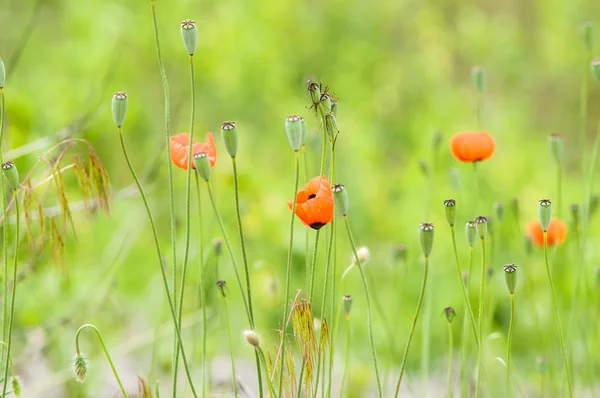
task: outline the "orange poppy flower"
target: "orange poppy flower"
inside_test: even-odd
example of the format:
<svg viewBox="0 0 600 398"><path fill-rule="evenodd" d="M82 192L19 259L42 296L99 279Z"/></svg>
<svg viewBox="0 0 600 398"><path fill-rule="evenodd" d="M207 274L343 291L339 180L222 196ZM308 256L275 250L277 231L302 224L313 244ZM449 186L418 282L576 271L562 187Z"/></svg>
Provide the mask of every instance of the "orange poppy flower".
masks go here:
<svg viewBox="0 0 600 398"><path fill-rule="evenodd" d="M187 170L188 166L189 140L189 134L185 133L181 133L170 137L170 148L171 158L174 164L178 167ZM217 153L213 135L210 131L207 135L206 143L199 143L194 140L192 148L192 155L201 152L205 152L209 159L211 167L216 163ZM192 168L195 168L194 163L192 159Z"/></svg>
<svg viewBox="0 0 600 398"><path fill-rule="evenodd" d="M450 146L453 156L460 161L467 162L474 162L486 160L493 155L495 148L495 143L493 138L486 130L481 132L464 132L454 135L450 140Z"/></svg>
<svg viewBox="0 0 600 398"><path fill-rule="evenodd" d="M334 215L334 201L331 189L328 180L326 176L318 176L311 179L296 195L296 204L295 213L305 225L317 230L324 226L332 220ZM293 206L293 201L288 201L288 205L291 210Z"/></svg>
<svg viewBox="0 0 600 398"><path fill-rule="evenodd" d="M556 218L552 218L549 225L547 233L547 239L548 247L555 244L559 245L563 243L567 234L567 230L565 222ZM544 244L542 227L538 219L535 219L528 223L526 228L528 236L530 237L533 243L542 248Z"/></svg>

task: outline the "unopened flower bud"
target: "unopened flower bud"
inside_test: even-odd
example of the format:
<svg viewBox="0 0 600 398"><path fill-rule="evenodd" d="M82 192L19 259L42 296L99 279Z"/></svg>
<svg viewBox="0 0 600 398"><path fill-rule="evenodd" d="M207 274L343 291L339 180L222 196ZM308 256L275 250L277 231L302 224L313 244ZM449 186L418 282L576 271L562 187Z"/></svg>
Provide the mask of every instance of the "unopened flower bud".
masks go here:
<svg viewBox="0 0 600 398"><path fill-rule="evenodd" d="M479 66L474 66L471 72L473 84L476 90L480 93L484 92L485 86L485 70L483 67Z"/></svg>
<svg viewBox="0 0 600 398"><path fill-rule="evenodd" d="M290 145L294 151L298 151L301 147L303 131L302 133L302 120L300 116L296 115L292 115L285 118L285 128L288 139Z"/></svg>
<svg viewBox="0 0 600 398"><path fill-rule="evenodd" d="M588 20L589 21L584 21L581 25L581 33L582 41L586 50L591 51L593 47L593 39L594 29L593 24L592 22Z"/></svg>
<svg viewBox="0 0 600 398"><path fill-rule="evenodd" d="M370 259L370 253L369 249L365 246L361 246L363 247L358 248L356 253L361 265L365 265ZM354 256L353 258L352 257L353 261L355 260Z"/></svg>
<svg viewBox="0 0 600 398"><path fill-rule="evenodd" d="M488 223L488 219L484 216L480 216L475 219L477 232L479 235L480 239L485 239L485 236L487 232Z"/></svg>
<svg viewBox="0 0 600 398"><path fill-rule="evenodd" d="M338 102L335 98L331 98L331 112L332 114L337 115L337 108Z"/></svg>
<svg viewBox="0 0 600 398"><path fill-rule="evenodd" d="M189 55L193 56L196 50L198 39L198 33L196 25L194 21L190 19L186 19L181 22L181 34L184 45Z"/></svg>
<svg viewBox="0 0 600 398"><path fill-rule="evenodd" d="M17 397L20 397L22 392L22 385L19 377L14 375L11 379L11 386L13 395Z"/></svg>
<svg viewBox="0 0 600 398"><path fill-rule="evenodd" d="M89 363L85 354L81 353L77 353L72 362L71 367L72 372L76 381L82 383L85 381L88 371Z"/></svg>
<svg viewBox="0 0 600 398"><path fill-rule="evenodd" d="M200 152L193 155L195 168L198 175L202 178L207 182L209 181L211 173L211 169L210 162L206 153L204 152Z"/></svg>
<svg viewBox="0 0 600 398"><path fill-rule="evenodd" d="M123 125L127 110L127 94L124 92L117 92L113 94L112 103L112 114L115 125L119 128Z"/></svg>
<svg viewBox="0 0 600 398"><path fill-rule="evenodd" d="M238 131L235 122L231 121L226 121L221 126L221 134L227 151L233 159L237 155L238 149Z"/></svg>
<svg viewBox="0 0 600 398"><path fill-rule="evenodd" d="M563 145L560 136L554 134L548 136L549 147L551 155L557 164L561 164L563 155Z"/></svg>
<svg viewBox="0 0 600 398"><path fill-rule="evenodd" d="M432 250L433 243L434 237L434 228L433 224L429 223L421 223L419 228L420 230L420 239L421 249L423 254L425 258L429 257Z"/></svg>
<svg viewBox="0 0 600 398"><path fill-rule="evenodd" d="M309 80L307 83L307 90L310 96L313 105L318 105L320 102L321 92L319 83L315 82Z"/></svg>
<svg viewBox="0 0 600 398"><path fill-rule="evenodd" d="M504 208L504 203L501 201L496 201L494 205L496 216L497 219L501 222L503 219L505 207Z"/></svg>
<svg viewBox="0 0 600 398"><path fill-rule="evenodd" d="M538 216L543 232L547 232L551 219L552 214L551 205L551 201L547 199L543 199L538 202Z"/></svg>
<svg viewBox="0 0 600 398"><path fill-rule="evenodd" d="M214 238L212 242L214 253L215 256L217 257L221 256L222 252L222 248L223 242L220 238Z"/></svg>
<svg viewBox="0 0 600 398"><path fill-rule="evenodd" d="M224 280L220 280L218 281L217 281L216 285L219 291L224 298L227 296L227 288L226 283Z"/></svg>
<svg viewBox="0 0 600 398"><path fill-rule="evenodd" d="M456 314L455 310L451 307L447 307L445 308L444 309L444 314L446 318L449 323L452 323L454 318L455 318Z"/></svg>
<svg viewBox="0 0 600 398"><path fill-rule="evenodd" d="M451 227L453 227L455 223L456 211L456 201L453 199L448 199L443 201L445 213L448 222Z"/></svg>
<svg viewBox="0 0 600 398"><path fill-rule="evenodd" d="M351 311L353 299L352 295L344 295L342 298L343 306L346 316L349 316Z"/></svg>
<svg viewBox="0 0 600 398"><path fill-rule="evenodd" d="M596 81L600 83L600 58L594 58L592 62L591 63L591 67L592 73L596 80Z"/></svg>
<svg viewBox="0 0 600 398"><path fill-rule="evenodd" d="M402 262L406 261L407 253L407 248L406 244L402 243L399 243L394 247L393 252L393 257L395 262Z"/></svg>
<svg viewBox="0 0 600 398"><path fill-rule="evenodd" d="M255 331L251 330L247 330L243 332L244 339L245 339L247 343L256 348L260 347L260 338L258 334Z"/></svg>
<svg viewBox="0 0 600 398"><path fill-rule="evenodd" d="M326 92L325 92L320 95L320 103L323 107L324 108L324 112L327 114L331 113L332 105L332 101L330 95Z"/></svg>
<svg viewBox="0 0 600 398"><path fill-rule="evenodd" d="M2 89L4 87L6 78L5 66L1 58L0 59L0 89Z"/></svg>
<svg viewBox="0 0 600 398"><path fill-rule="evenodd" d="M510 294L514 294L517 282L517 266L514 264L508 264L503 267L503 268L505 272L505 278L507 287L510 293Z"/></svg>
<svg viewBox="0 0 600 398"><path fill-rule="evenodd" d="M477 235L477 223L474 221L470 221L466 223L466 235L467 241L470 247L473 247L475 243Z"/></svg>
<svg viewBox="0 0 600 398"><path fill-rule="evenodd" d="M19 187L19 176L18 171L16 167L12 161L7 161L1 165L3 174L10 188L15 192Z"/></svg>
<svg viewBox="0 0 600 398"><path fill-rule="evenodd" d="M332 192L334 199L335 206L337 209L338 213L342 215L342 216L346 216L348 212L349 208L349 202L347 192L345 189L344 185L340 184L335 184L332 188Z"/></svg>

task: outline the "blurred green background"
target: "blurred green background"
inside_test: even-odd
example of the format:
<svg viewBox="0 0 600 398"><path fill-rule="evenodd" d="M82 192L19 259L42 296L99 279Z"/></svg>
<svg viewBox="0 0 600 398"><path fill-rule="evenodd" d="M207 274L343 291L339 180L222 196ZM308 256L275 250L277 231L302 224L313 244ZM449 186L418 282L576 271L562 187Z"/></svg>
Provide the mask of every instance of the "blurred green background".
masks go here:
<svg viewBox="0 0 600 398"><path fill-rule="evenodd" d="M463 223L480 213L493 216L494 201L506 202L505 221L496 224L491 263L494 312L488 344L488 382L502 384L504 370L495 357L504 357L504 338L508 325L508 301L501 266L512 261L520 266L514 349L516 373L526 396L536 396L544 380L560 392L563 375L541 250L527 256L523 244L524 222L537 216L537 199L556 197L555 168L546 143L547 134L560 134L565 145L563 201L553 207L567 218L569 203L581 202L580 87L584 74L591 80L586 135L591 143L600 111L600 89L592 79L580 35L580 23L600 13L600 5L587 1L376 1L175 1L157 0L158 24L171 95L171 134L189 130L190 90L187 56L180 39L179 21L194 18L200 31L196 57L196 137L202 140L207 130L217 133L223 120L236 120L240 133L239 163L243 218L246 231L259 330L270 349L276 342L281 318L290 211L285 202L293 197L293 157L284 130L284 117L295 112L304 116L311 127L308 156L310 176L318 174L320 155L319 124L307 107L306 79L322 79L338 97L337 179L348 188L355 239L371 249L372 258L367 267L379 309L375 311L375 333L384 373L391 386L395 380L417 299L422 273L417 227L422 220L436 224L436 240L431 260L430 292L422 320L431 330L429 349L423 348L422 327L418 330L409 361L408 383L414 396L435 396L438 383L443 390L447 343L443 307L456 307L455 333L459 338L464 308L441 201L453 196L458 202L457 232L462 264L466 269L468 251L463 235ZM171 257L162 89L148 1L1 0L0 9L0 55L6 66L7 137L4 145L23 175L62 134L89 139L110 174L114 196L110 214L74 211L77 237L66 233L64 266L57 264L48 246L41 253L22 244L16 312L14 363L24 382L24 396L107 396L116 390L94 339L83 340L93 365L88 383L80 386L70 379L68 365L74 349L74 333L81 323L93 323L102 331L128 387L134 385L136 373L160 380L168 392L172 339L149 225L122 155L110 113L111 93L126 90L130 100L124 134L134 166L143 178L158 223L165 256ZM592 393L599 366L584 354L598 346L598 329L582 327L597 320L597 301L592 293L593 266L598 260L596 226L593 222L582 273L588 283L584 302L570 319L574 277L579 267L573 235L551 254L557 278L561 313L572 349L578 390ZM481 166L481 199L476 201L472 166L453 160L446 141L456 132L476 129L475 97L470 70L476 64L487 69L482 126L496 138L496 154ZM350 273L343 292L355 295L349 393L359 396L373 394L374 386L365 320L364 295L357 272ZM209 340L216 391L226 391L228 364L221 301L213 285L210 279ZM240 263L230 163L218 133L219 159L213 171L218 205ZM198 364L200 334L197 229L194 220L185 312L191 325L183 332ZM228 256L220 258L217 276L229 282L234 337L247 327ZM305 227L296 222L292 289L305 289ZM175 168L179 253L183 252L185 172ZM210 242L221 234L204 195L205 254L209 263L214 262ZM236 338L241 377L253 389L252 351ZM338 278L350 262L350 249L342 228L338 232ZM66 178L69 201L74 205L80 200L75 178ZM408 246L406 262L394 261L393 248L402 241ZM537 356L545 358L551 378L537 374ZM521 210L520 225L509 208L513 198L518 198ZM439 151L431 150L435 131L443 133ZM43 206L56 206L55 196L48 193ZM422 173L419 162L427 162L429 178ZM320 297L323 278L318 276L316 297ZM459 185L451 183L450 174L457 176ZM335 340L342 348L343 332Z"/></svg>

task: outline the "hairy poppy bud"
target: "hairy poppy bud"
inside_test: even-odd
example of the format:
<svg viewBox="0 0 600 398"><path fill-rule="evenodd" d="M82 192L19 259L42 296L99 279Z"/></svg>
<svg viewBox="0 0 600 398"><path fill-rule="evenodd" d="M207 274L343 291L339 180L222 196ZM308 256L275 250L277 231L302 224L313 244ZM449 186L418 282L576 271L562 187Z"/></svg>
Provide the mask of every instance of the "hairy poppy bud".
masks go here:
<svg viewBox="0 0 600 398"><path fill-rule="evenodd" d="M471 71L472 81L475 88L479 93L483 93L485 86L485 70L483 67L479 66L474 66Z"/></svg>
<svg viewBox="0 0 600 398"><path fill-rule="evenodd" d="M591 63L591 69L593 74L597 81L598 82L600 83L600 58L594 58L592 62Z"/></svg>
<svg viewBox="0 0 600 398"><path fill-rule="evenodd" d="M204 152L200 152L193 155L194 159L195 168L197 173L202 178L207 182L208 182L210 178L211 172L210 162L206 153Z"/></svg>
<svg viewBox="0 0 600 398"><path fill-rule="evenodd" d="M22 390L22 385L19 377L14 375L11 379L11 386L14 396L19 397L21 396Z"/></svg>
<svg viewBox="0 0 600 398"><path fill-rule="evenodd" d="M247 343L256 348L260 347L260 338L258 334L255 331L251 330L247 330L243 332L244 339L245 339Z"/></svg>
<svg viewBox="0 0 600 398"><path fill-rule="evenodd" d="M126 114L127 108L127 94L124 92L117 92L113 94L112 103L112 114L115 125L119 128L123 125Z"/></svg>
<svg viewBox="0 0 600 398"><path fill-rule="evenodd" d="M335 115L337 115L337 106L338 102L335 98L331 98L331 113Z"/></svg>
<svg viewBox="0 0 600 398"><path fill-rule="evenodd" d="M504 203L501 201L496 201L494 205L495 210L497 219L501 222L503 219L505 207L504 208Z"/></svg>
<svg viewBox="0 0 600 398"><path fill-rule="evenodd" d="M186 19L181 22L181 34L184 45L187 51L190 56L194 55L197 46L198 38L198 33L196 25L194 21L190 19Z"/></svg>
<svg viewBox="0 0 600 398"><path fill-rule="evenodd" d="M483 239L484 239L487 232L488 223L488 219L484 216L480 216L475 219L477 232L482 240Z"/></svg>
<svg viewBox="0 0 600 398"><path fill-rule="evenodd" d="M349 316L351 311L353 299L353 296L351 295L344 295L342 298L343 306L346 316Z"/></svg>
<svg viewBox="0 0 600 398"><path fill-rule="evenodd" d="M215 238L212 242L215 256L218 257L222 254L222 246L223 242L221 239L217 238Z"/></svg>
<svg viewBox="0 0 600 398"><path fill-rule="evenodd" d="M576 227L579 225L580 215L580 208L578 204L574 203L570 205L571 220L573 225Z"/></svg>
<svg viewBox="0 0 600 398"><path fill-rule="evenodd" d="M447 307L445 308L444 309L444 313L448 322L451 323L452 323L454 318L455 318L456 314L455 310L451 307Z"/></svg>
<svg viewBox="0 0 600 398"><path fill-rule="evenodd" d="M406 260L407 254L407 248L406 244L402 243L398 243L394 248L393 253L393 257L395 262L402 262Z"/></svg>
<svg viewBox="0 0 600 398"><path fill-rule="evenodd" d="M89 364L86 356L82 353L77 353L72 362L71 367L72 372L76 381L83 383L85 380L87 375Z"/></svg>
<svg viewBox="0 0 600 398"><path fill-rule="evenodd" d="M591 218L596 212L597 211L599 202L600 202L599 197L597 194L592 194L590 198L588 212L589 210L589 217Z"/></svg>
<svg viewBox="0 0 600 398"><path fill-rule="evenodd" d="M423 254L426 258L431 254L434 237L434 228L433 224L429 223L421 223L419 228L420 230L420 241L421 247Z"/></svg>
<svg viewBox="0 0 600 398"><path fill-rule="evenodd" d="M473 247L475 243L477 234L477 223L474 221L470 221L466 223L466 235L467 241L470 247Z"/></svg>
<svg viewBox="0 0 600 398"><path fill-rule="evenodd" d="M320 102L321 92L319 83L315 82L309 80L307 83L307 90L310 96L313 105L318 105Z"/></svg>
<svg viewBox="0 0 600 398"><path fill-rule="evenodd" d="M563 152L563 145L560 136L554 134L548 136L548 140L550 149L550 151L554 159L557 164L561 164L562 160Z"/></svg>
<svg viewBox="0 0 600 398"><path fill-rule="evenodd" d="M231 121L226 121L221 126L221 132L224 143L227 151L232 158L236 156L238 151L238 131L235 122Z"/></svg>
<svg viewBox="0 0 600 398"><path fill-rule="evenodd" d="M7 161L1 165L4 177L8 183L9 187L15 192L19 187L19 176L18 171L16 167L12 161Z"/></svg>
<svg viewBox="0 0 600 398"><path fill-rule="evenodd" d="M6 76L5 67L3 62L1 58L0 59L0 89L4 88Z"/></svg>
<svg viewBox="0 0 600 398"><path fill-rule="evenodd" d="M297 115L292 115L285 118L285 128L288 139L290 145L294 151L298 151L300 149L302 142L302 118Z"/></svg>
<svg viewBox="0 0 600 398"><path fill-rule="evenodd" d="M443 205L444 203L445 214L448 222L451 227L453 227L455 223L456 209L456 201L453 199L447 199L449 200L444 200Z"/></svg>
<svg viewBox="0 0 600 398"><path fill-rule="evenodd" d="M592 22L588 20L589 21L584 21L581 25L581 33L582 41L585 47L588 51L591 51L593 47L593 35L594 31Z"/></svg>
<svg viewBox="0 0 600 398"><path fill-rule="evenodd" d="M332 105L332 101L330 95L325 92L320 95L320 103L324 108L325 113L331 113Z"/></svg>
<svg viewBox="0 0 600 398"><path fill-rule="evenodd" d="M224 280L221 280L217 281L216 285L220 292L223 297L225 298L227 294L227 290L226 283Z"/></svg>
<svg viewBox="0 0 600 398"><path fill-rule="evenodd" d="M538 216L540 224L542 228L542 231L547 232L550 222L552 214L551 207L551 201L547 199L539 200L538 207Z"/></svg>
<svg viewBox="0 0 600 398"><path fill-rule="evenodd" d="M517 266L514 264L508 264L503 267L503 268L505 272L505 278L507 287L510 293L513 294L515 290L517 282Z"/></svg>
<svg viewBox="0 0 600 398"><path fill-rule="evenodd" d="M348 212L349 208L349 204L347 192L345 189L344 185L340 184L335 184L332 188L332 192L334 199L335 206L338 210L339 214L346 216Z"/></svg>

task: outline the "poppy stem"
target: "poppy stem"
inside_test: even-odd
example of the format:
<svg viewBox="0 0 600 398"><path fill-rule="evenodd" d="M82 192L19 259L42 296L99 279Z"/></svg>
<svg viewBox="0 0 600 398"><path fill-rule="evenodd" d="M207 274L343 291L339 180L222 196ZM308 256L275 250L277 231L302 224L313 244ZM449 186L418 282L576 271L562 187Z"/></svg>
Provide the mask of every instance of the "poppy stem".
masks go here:
<svg viewBox="0 0 600 398"><path fill-rule="evenodd" d="M223 297L224 303L226 323L227 329L229 348L230 360L231 366L233 387L234 393L234 398L237 398L237 379L236 375L234 358L233 349L233 342L231 332L231 328L229 310L227 298L225 295Z"/></svg>
<svg viewBox="0 0 600 398"><path fill-rule="evenodd" d="M207 387L206 369L207 327L206 299L204 289L204 261L203 238L202 209L201 200L200 183L198 173L194 173L195 179L198 208L198 226L199 230L198 234L199 244L199 255L200 259L199 270L199 277L200 281L199 286L199 293L201 298L202 314L203 323L202 326L202 356L201 363L202 373L201 377L202 389L202 395L205 396ZM182 285L182 293L179 307L180 325L181 323L181 319L183 303L183 283Z"/></svg>
<svg viewBox="0 0 600 398"><path fill-rule="evenodd" d="M309 285L310 281L310 237L309 232L310 232L308 228L306 228L305 233L305 265L306 281L306 285ZM308 180L308 165L306 151L306 145L302 145L301 149L302 151L302 157L304 165L304 171L303 180L306 181ZM294 192L294 196L297 194Z"/></svg>
<svg viewBox="0 0 600 398"><path fill-rule="evenodd" d="M590 64L593 56L591 50L587 50L585 53L585 59L580 92L580 115L579 138L581 165L581 174L584 178L586 174L587 160L587 126L588 108L589 86ZM581 198L584 211L585 216L585 204L590 197L586 198L586 189L583 177L582 179L581 191L582 199ZM585 222L585 218L582 221L583 224Z"/></svg>
<svg viewBox="0 0 600 398"><path fill-rule="evenodd" d="M4 371L3 390L2 397L6 397L7 385L8 381L9 359L11 358L12 336L14 315L15 301L16 297L17 275L18 256L19 248L19 242L20 238L19 234L20 218L20 209L18 197L16 188L13 191L13 196L15 203L15 210L16 216L14 240L15 240L15 245L13 269L13 283L10 304L10 308L8 316L7 337L6 341L7 343L6 354L4 362L5 367Z"/></svg>
<svg viewBox="0 0 600 398"><path fill-rule="evenodd" d="M350 319L350 315L346 315L346 339L344 361L344 368L340 388L340 398L342 398L346 379L348 373L349 361L350 342L351 336L350 328L351 324Z"/></svg>
<svg viewBox="0 0 600 398"><path fill-rule="evenodd" d="M507 369L506 376L506 393L508 397L514 396L514 389L511 389L510 384L511 360L511 349L513 332L514 322L515 305L514 300L514 293L510 293L510 320L507 341L507 361L506 365Z"/></svg>
<svg viewBox="0 0 600 398"><path fill-rule="evenodd" d="M474 161L476 162L473 162L473 167L475 183L475 190L473 210L474 214L478 214L477 211L478 206L480 199L480 185L478 169L477 165L478 161Z"/></svg>
<svg viewBox="0 0 600 398"><path fill-rule="evenodd" d="M126 148L122 133L122 129L118 126L118 133L123 154L131 174L135 182L143 202L151 226L162 278L164 288L172 318L176 335L189 385L194 397L198 396L194 387L185 352L175 309L174 304L174 296L172 296L170 291L163 257L159 241L156 226L147 199L140 182L130 161Z"/></svg>
<svg viewBox="0 0 600 398"><path fill-rule="evenodd" d="M484 297L485 286L486 264L486 257L485 238L481 236L482 254L481 259L482 265L481 270L480 289L479 302L478 325L479 342L478 359L478 370L477 375L475 397L478 398L479 396L481 383L483 375L484 348L483 333L484 307L485 295Z"/></svg>
<svg viewBox="0 0 600 398"><path fill-rule="evenodd" d="M7 215L6 197L4 185L5 183L4 178L0 178L0 193L2 196L3 219L2 224L3 248L4 280L4 302L2 324L2 340L6 342L6 336L8 309L8 294L9 290L8 281L9 277L8 254L8 238L6 225ZM0 164L4 163L2 147L4 135L5 117L5 98L4 89L0 87Z"/></svg>
<svg viewBox="0 0 600 398"><path fill-rule="evenodd" d="M320 234L320 229L316 231L315 240L313 251L313 258L311 264L309 292L309 302L312 303L313 301L314 286L315 282L316 266L318 250L318 246Z"/></svg>
<svg viewBox="0 0 600 398"><path fill-rule="evenodd" d="M453 349L453 338L452 323L448 321L448 335L449 347L448 356L447 383L447 397L450 398L452 395L452 387L451 383L452 377Z"/></svg>
<svg viewBox="0 0 600 398"><path fill-rule="evenodd" d="M331 223L331 229L330 246L332 246L333 254L332 284L331 313L330 321L334 321L336 312L336 279L337 275L336 258L337 228L337 218L334 216ZM329 355L328 387L326 394L326 398L329 398L331 394L332 384L332 374L334 363L334 354L335 330L335 325L333 325L329 343L330 350ZM336 134L333 127L333 123L330 123L332 132L330 141L331 155L331 180L332 184L335 184L335 138ZM327 265L329 267L329 259ZM323 311L326 309L323 306ZM330 121L331 117L327 120Z"/></svg>
<svg viewBox="0 0 600 398"><path fill-rule="evenodd" d="M353 252L355 258L355 262L360 272L363 285L365 291L365 295L367 303L367 318L369 337L373 359L378 392L378 396L381 398L383 393L380 378L379 369L375 344L373 333L371 303L369 290L366 277L357 250L352 234L349 223L348 216L344 215L344 220L348 236Z"/></svg>
<svg viewBox="0 0 600 398"><path fill-rule="evenodd" d="M568 388L569 392L569 397L573 397L572 385L571 378L564 340L558 309L553 281L549 265L548 254L547 231L543 231L544 248L544 252L545 264L549 282L552 296L553 306L555 319L560 342L561 346L562 353L567 379Z"/></svg>
<svg viewBox="0 0 600 398"><path fill-rule="evenodd" d="M268 368L263 350L259 347L256 347L256 353L260 360L267 374L266 381L267 379L267 384L271 397L275 398L279 396L277 395L276 395L274 387L270 377L268 377Z"/></svg>
<svg viewBox="0 0 600 398"><path fill-rule="evenodd" d="M462 351L462 396L465 398L468 396L468 374L467 370L468 366L467 356L468 346L466 338L467 321L467 317L463 317L463 328ZM473 246L469 245L469 266L468 271L466 291L468 297L470 294L470 287L472 274L473 264L473 253L474 251ZM472 314L472 308L469 300L468 306ZM479 339L477 336L476 341L478 347L479 344ZM474 315L473 318L473 326L474 324Z"/></svg>
<svg viewBox="0 0 600 398"><path fill-rule="evenodd" d="M81 354L79 343L79 338L81 333L84 329L89 328L93 330L96 334L101 344L102 348L111 368L113 374L119 386L124 397L128 398L128 395L125 389L117 372L111 357L99 330L98 331L97 327L91 324L84 324L77 330L75 338L76 352L77 356ZM7 377L5 374L5 389L6 387L6 381Z"/></svg>

